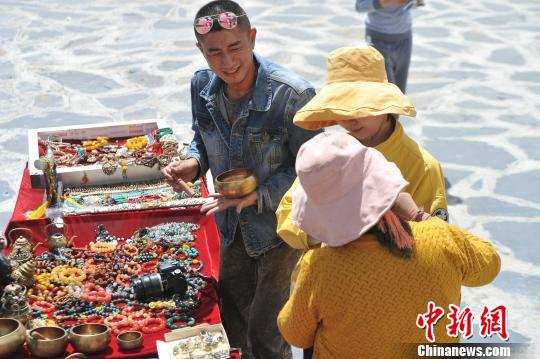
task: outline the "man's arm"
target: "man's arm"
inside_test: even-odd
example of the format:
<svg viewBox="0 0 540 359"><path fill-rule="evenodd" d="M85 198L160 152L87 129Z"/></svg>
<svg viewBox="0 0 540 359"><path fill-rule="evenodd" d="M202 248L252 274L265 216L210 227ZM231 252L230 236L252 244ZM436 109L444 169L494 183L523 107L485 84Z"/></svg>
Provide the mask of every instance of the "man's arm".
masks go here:
<svg viewBox="0 0 540 359"><path fill-rule="evenodd" d="M290 187L296 176L294 164L280 172L270 177L263 183L259 185L256 191L257 195L257 212L260 214L265 209L275 212L281 199L285 193ZM301 145L323 130L312 131L303 129L293 124L293 119L296 112L300 109L315 96L315 92L313 88L309 88L299 94L293 93L294 97L290 99L284 114L284 125L287 131L288 145L288 149L295 158Z"/></svg>
<svg viewBox="0 0 540 359"><path fill-rule="evenodd" d="M201 136L199 130L195 108L194 104L198 99L199 94L197 92L198 87L195 85L197 75L193 75L191 82L192 124L192 129L194 132L194 136L190 144L189 150L186 155L186 159L193 158L198 162L199 167L199 171L195 178L205 175L209 168L207 153ZM193 180L192 178L187 180Z"/></svg>

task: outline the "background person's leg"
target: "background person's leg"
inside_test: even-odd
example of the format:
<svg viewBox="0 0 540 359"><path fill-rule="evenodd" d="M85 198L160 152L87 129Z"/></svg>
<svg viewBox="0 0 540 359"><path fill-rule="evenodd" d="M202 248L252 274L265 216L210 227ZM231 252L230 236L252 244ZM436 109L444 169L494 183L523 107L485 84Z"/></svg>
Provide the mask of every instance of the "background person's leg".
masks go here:
<svg viewBox="0 0 540 359"><path fill-rule="evenodd" d="M220 271L219 276L220 304L220 310L224 327L231 347L237 348L241 348L244 358L250 358L251 354L250 344L248 340L248 320L252 301L255 293L256 281L256 261L247 255L240 229L241 228L237 228L235 238L229 247L221 247L220 252Z"/></svg>
<svg viewBox="0 0 540 359"><path fill-rule="evenodd" d="M284 243L257 258L257 289L252 304L248 331L249 339L252 345L253 356L258 359L275 358L292 358L291 348L279 332L277 325L277 316L289 297L290 293L290 283L291 273L302 253L301 251L293 249Z"/></svg>
<svg viewBox="0 0 540 359"><path fill-rule="evenodd" d="M396 42L395 47L393 53L393 61L395 65L395 74L394 72L395 80L395 84L401 89L403 93L406 93L407 83L412 51L412 36L407 38Z"/></svg>
<svg viewBox="0 0 540 359"><path fill-rule="evenodd" d="M385 60L385 65L388 81L397 85L396 83L396 79L395 75L396 69L394 48L394 44L389 42L377 39L370 36L366 36L366 42L370 45L376 48L383 56Z"/></svg>

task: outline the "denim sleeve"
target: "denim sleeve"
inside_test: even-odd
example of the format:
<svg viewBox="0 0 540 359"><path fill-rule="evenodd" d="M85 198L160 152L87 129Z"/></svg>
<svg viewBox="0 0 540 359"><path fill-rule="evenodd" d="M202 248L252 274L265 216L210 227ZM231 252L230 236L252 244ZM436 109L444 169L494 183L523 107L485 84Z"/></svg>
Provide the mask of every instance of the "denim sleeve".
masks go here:
<svg viewBox="0 0 540 359"><path fill-rule="evenodd" d="M355 8L356 6L356 11L361 12L372 12L382 8L381 3L380 5L380 0L357 0L356 3Z"/></svg>
<svg viewBox="0 0 540 359"><path fill-rule="evenodd" d="M201 101L198 97L198 88L196 85L196 74L191 81L191 92L192 114L192 129L194 132L194 136L190 144L189 150L186 155L186 158L193 158L197 160L199 164L199 172L197 178L205 175L209 168L208 160L205 146L202 140L199 130L195 108L196 108L196 101Z"/></svg>
<svg viewBox="0 0 540 359"><path fill-rule="evenodd" d="M287 146L294 160L290 162L289 166L285 168L280 172L270 177L263 183L258 186L257 191L257 213L260 214L266 209L275 212L283 196L290 187L296 177L295 166L295 160L299 149L301 145L322 131L323 130L312 131L303 129L293 124L293 119L296 112L300 109L315 96L315 89L309 88L299 94L295 93L290 97L285 111L284 122L284 126L287 131Z"/></svg>

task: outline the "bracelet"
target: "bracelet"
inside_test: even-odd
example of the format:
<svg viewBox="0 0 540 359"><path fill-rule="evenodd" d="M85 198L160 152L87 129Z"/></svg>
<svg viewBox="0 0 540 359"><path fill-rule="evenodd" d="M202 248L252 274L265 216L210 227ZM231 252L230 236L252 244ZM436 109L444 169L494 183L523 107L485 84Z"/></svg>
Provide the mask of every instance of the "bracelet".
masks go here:
<svg viewBox="0 0 540 359"><path fill-rule="evenodd" d="M117 325L121 323L128 323L128 318L124 315L117 313L114 314L104 319L103 322L106 325L112 328Z"/></svg>
<svg viewBox="0 0 540 359"><path fill-rule="evenodd" d="M136 331L140 330L140 326L136 323L127 321L128 322L122 322L116 325L112 328L112 334L117 335L124 331L129 330Z"/></svg>
<svg viewBox="0 0 540 359"><path fill-rule="evenodd" d="M113 252L116 248L116 244L112 242L101 242L93 243L95 242L90 242L89 246L90 246L91 251L99 253L109 253Z"/></svg>
<svg viewBox="0 0 540 359"><path fill-rule="evenodd" d="M66 329L68 329L76 325L80 324L80 319L75 315L67 315L58 319L57 320L57 324L63 328ZM75 324L67 325L66 326L65 322L75 322Z"/></svg>
<svg viewBox="0 0 540 359"><path fill-rule="evenodd" d="M197 259L193 259L189 265L189 269L190 269L194 272L198 272L202 271L203 267L203 263L201 260ZM199 266L195 268L191 265L194 264Z"/></svg>
<svg viewBox="0 0 540 359"><path fill-rule="evenodd" d="M128 320L132 322L136 323L142 327L144 324L145 320L150 318L148 313L147 313L143 310L139 310L141 311L133 312L134 313L128 315Z"/></svg>
<svg viewBox="0 0 540 359"><path fill-rule="evenodd" d="M58 278L62 283L67 284L75 282L81 282L85 280L86 279L86 275L84 271L81 269L68 267L63 269L58 273Z"/></svg>
<svg viewBox="0 0 540 359"><path fill-rule="evenodd" d="M97 314L92 314L90 315L85 317L84 319L84 323L97 323L102 324L104 319L100 316Z"/></svg>
<svg viewBox="0 0 540 359"><path fill-rule="evenodd" d="M150 302L148 305L150 309L174 309L175 307L175 305L173 301L153 301L155 302Z"/></svg>
<svg viewBox="0 0 540 359"><path fill-rule="evenodd" d="M43 300L41 301L37 301L32 304L32 308L35 308L42 311L44 313L50 313L54 311L56 309L54 305L49 302Z"/></svg>
<svg viewBox="0 0 540 359"><path fill-rule="evenodd" d="M166 328L166 324L164 319L156 318L148 318L143 322L142 331L143 333L148 334L153 333L164 330Z"/></svg>
<svg viewBox="0 0 540 359"><path fill-rule="evenodd" d="M193 326L195 323L195 319L192 317L181 315L179 316L174 316L168 319L167 320L166 325L168 329L176 329L183 328L189 326ZM184 322L184 324L178 325L173 324L176 322Z"/></svg>
<svg viewBox="0 0 540 359"><path fill-rule="evenodd" d="M122 251L126 254L132 257L136 256L139 252L139 249L134 245L129 244L125 244L122 248Z"/></svg>
<svg viewBox="0 0 540 359"><path fill-rule="evenodd" d="M136 275L140 273L141 273L142 268L140 264L133 261L130 262L124 267L127 273L128 272L130 274Z"/></svg>

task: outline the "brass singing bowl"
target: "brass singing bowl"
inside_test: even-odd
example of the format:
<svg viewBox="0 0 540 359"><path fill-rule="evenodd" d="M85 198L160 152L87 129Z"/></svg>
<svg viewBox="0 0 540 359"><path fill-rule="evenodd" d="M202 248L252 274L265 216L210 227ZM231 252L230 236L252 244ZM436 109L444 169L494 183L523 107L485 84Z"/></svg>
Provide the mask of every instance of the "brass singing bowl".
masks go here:
<svg viewBox="0 0 540 359"><path fill-rule="evenodd" d="M56 357L62 355L65 351L68 344L68 332L62 328L49 326L35 328L29 331L26 338L28 348L34 356L45 358L50 357Z"/></svg>
<svg viewBox="0 0 540 359"><path fill-rule="evenodd" d="M26 330L24 326L17 320L10 318L0 318L0 358L12 358L15 353L21 348L24 343L26 339Z"/></svg>
<svg viewBox="0 0 540 359"><path fill-rule="evenodd" d="M229 198L239 198L247 195L254 191L257 186L257 178L254 173L253 170L244 168L239 168L237 169L230 170L219 175L215 178L214 185L217 192Z"/></svg>
<svg viewBox="0 0 540 359"><path fill-rule="evenodd" d="M87 323L74 326L69 330L69 340L76 351L87 354L97 353L104 350L108 347L112 337L110 328L104 324L94 323Z"/></svg>
<svg viewBox="0 0 540 359"><path fill-rule="evenodd" d="M117 340L118 346L121 350L131 350L136 349L142 346L143 338L143 334L138 331L126 331L121 333L117 336Z"/></svg>

